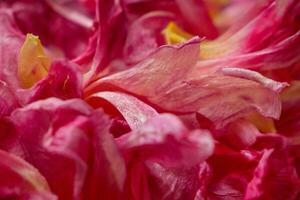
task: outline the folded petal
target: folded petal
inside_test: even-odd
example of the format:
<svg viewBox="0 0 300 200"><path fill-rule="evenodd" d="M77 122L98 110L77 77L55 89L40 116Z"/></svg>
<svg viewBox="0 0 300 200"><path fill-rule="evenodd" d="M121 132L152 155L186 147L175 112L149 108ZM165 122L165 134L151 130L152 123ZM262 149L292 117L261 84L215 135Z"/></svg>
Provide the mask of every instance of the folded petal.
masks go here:
<svg viewBox="0 0 300 200"><path fill-rule="evenodd" d="M158 115L158 113L151 107L139 100L133 96L128 95L124 93L112 92L107 92L109 91L105 92L99 92L94 94L90 96L86 99L91 105L96 104L101 99L107 100L109 102L121 113L127 122L131 129L133 129L137 128L150 119Z"/></svg>

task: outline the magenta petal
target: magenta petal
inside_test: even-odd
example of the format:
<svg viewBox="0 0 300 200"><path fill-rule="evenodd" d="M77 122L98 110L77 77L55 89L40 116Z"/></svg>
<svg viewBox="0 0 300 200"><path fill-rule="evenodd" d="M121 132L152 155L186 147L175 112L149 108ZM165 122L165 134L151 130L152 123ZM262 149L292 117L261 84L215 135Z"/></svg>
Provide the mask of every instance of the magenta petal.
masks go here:
<svg viewBox="0 0 300 200"><path fill-rule="evenodd" d="M10 131L10 133L1 137L1 148L20 156L37 168L46 178L52 190L62 199L78 199L84 196L90 199L97 199L100 197L107 197L120 196L123 191L123 184L125 177L125 165L121 171L121 166L123 162L122 158L112 137L109 133L110 122L104 113L98 110L95 111L80 99L76 99L63 101L55 98L47 98L49 99L37 101L14 111L10 117L15 127L11 127L9 122L1 121L1 129ZM96 187L103 184L101 191ZM108 185L104 184L110 182Z"/></svg>
<svg viewBox="0 0 300 200"><path fill-rule="evenodd" d="M293 35L283 40L277 44L255 52L234 55L207 60L202 61L198 61L194 72L196 76L204 72L208 72L212 73L222 68L227 67L231 67L236 66L238 67L262 71L286 68L289 69L300 60L299 51L298 47L300 43L300 30Z"/></svg>
<svg viewBox="0 0 300 200"><path fill-rule="evenodd" d="M146 57L162 44L163 39L161 33L166 26L168 22L174 18L173 14L169 12L157 11L153 11L155 12L150 12L142 16L133 22L129 27L128 33L125 44L124 51L124 57L127 63L131 64L135 64L142 60Z"/></svg>
<svg viewBox="0 0 300 200"><path fill-rule="evenodd" d="M60 4L54 2L50 6L46 1L24 0L19 1L13 0L11 1L7 1L2 4L4 8L10 11L13 15L16 20L18 26L23 33L32 33L39 36L44 44L49 48L53 55L57 56L62 57L72 58L79 55L84 49L88 40L89 34L90 36L91 27L89 27L91 23L90 19L88 27L83 27L81 21L74 20L74 13L68 12L68 17L65 18L64 9L60 10L62 12L58 12L57 6L53 9L51 6ZM83 16L85 15L84 11L80 12ZM76 35L80 35L82 37L77 37ZM77 3L72 2L73 5ZM75 9L76 5L72 8ZM28 6L29 3L32 6Z"/></svg>
<svg viewBox="0 0 300 200"><path fill-rule="evenodd" d="M218 35L218 31L214 25L203 0L175 0L176 3L182 15L188 23L189 27L188 27L193 33L198 35L203 36L209 39L213 39L217 37Z"/></svg>
<svg viewBox="0 0 300 200"><path fill-rule="evenodd" d="M181 194L177 194L173 187L175 183L180 191L192 191L196 192L195 185L197 188L196 170L196 165L201 163L213 153L214 143L211 136L207 131L199 130L189 131L175 115L163 114L149 120L140 127L116 139L118 145L125 158L127 165L128 176L126 186L129 199L163 199L163 197L173 198ZM189 170L196 183L189 187L181 184L180 181L188 180ZM162 179L161 175L172 176L173 173L178 173L173 176L175 182L171 183ZM151 181L157 181L164 185L157 185L151 186ZM194 194L189 194L191 198ZM185 175L180 173L188 173ZM163 193L164 191L169 193Z"/></svg>
<svg viewBox="0 0 300 200"><path fill-rule="evenodd" d="M55 97L63 99L76 98L80 98L82 95L82 74L78 70L77 65L70 62L62 61L55 61L52 65L48 75L42 80L38 82L35 86L28 90L20 91L19 95L24 104L29 103L34 101L51 97Z"/></svg>
<svg viewBox="0 0 300 200"><path fill-rule="evenodd" d="M275 122L276 128L278 132L288 137L295 137L295 141L299 135L300 125L300 111L300 86L298 81L296 81L291 83L291 87L290 87L283 91L282 96L282 115L281 115L279 120Z"/></svg>
<svg viewBox="0 0 300 200"><path fill-rule="evenodd" d="M89 58L94 55L91 61L91 68L87 76L88 78L87 83L91 79L95 78L98 73L105 68L106 68L110 61L116 57L119 54L123 44L122 42L124 35L124 17L123 10L120 2L116 0L98 0L96 6L96 19L95 19L99 26L95 33L95 37L90 42L90 46L87 50L89 51L85 55L81 60L90 60L85 58L86 56ZM116 38L119 41L115 41Z"/></svg>
<svg viewBox="0 0 300 200"><path fill-rule="evenodd" d="M126 172L126 168L124 160L120 153L116 143L109 131L110 122L104 117L102 112L95 112L92 117L92 120L94 127L92 139L93 150L93 160L90 164L91 168L88 174L86 183L85 188L86 192L85 198L93 200L104 199L118 200L123 199L127 199L124 196Z"/></svg>
<svg viewBox="0 0 300 200"><path fill-rule="evenodd" d="M18 29L16 25L15 21L10 12L6 11L0 7L0 19L1 23L0 30L0 58L0 79L8 84L9 87L16 89L19 87L19 83L17 75L17 62L19 51L24 40L24 37Z"/></svg>
<svg viewBox="0 0 300 200"><path fill-rule="evenodd" d="M207 38L212 39L216 38L218 35L218 31L213 23L208 10L203 0L162 0L158 1L154 0L123 0L130 14L141 15L141 14L153 11L167 11L173 13L175 18L174 20L179 22L190 32L196 35Z"/></svg>
<svg viewBox="0 0 300 200"><path fill-rule="evenodd" d="M228 143L236 148L240 149L244 149L254 144L256 140L256 138L259 133L259 132L255 126L246 120L240 119L230 123L225 129L226 129L224 136L223 136Z"/></svg>
<svg viewBox="0 0 300 200"><path fill-rule="evenodd" d="M202 199L212 199L221 200L225 197L231 199L243 199L244 194L248 183L251 179L252 174L253 170L257 163L260 157L260 154L254 151L234 151L217 143L216 148L214 155L202 164L199 173L199 177L200 185L195 199L199 200Z"/></svg>
<svg viewBox="0 0 300 200"><path fill-rule="evenodd" d="M248 184L246 193L244 199L272 199L276 200L285 199L297 199L300 191L299 187L300 181L296 173L296 169L288 158L287 152L285 151L269 149L270 150L265 150L263 155L257 167L254 172L254 175L252 179Z"/></svg>
<svg viewBox="0 0 300 200"><path fill-rule="evenodd" d="M71 0L0 0L0 199L45 200L206 200L300 200L300 90L297 81L300 77L300 0ZM19 52L26 33L30 39L33 33L40 38L51 61L42 53L37 62ZM18 85L27 78L27 73L40 76L27 90ZM21 80L18 75L20 62L25 69ZM187 41L177 45L163 45L167 43L173 44L181 41ZM40 74L38 67L45 67ZM39 43L37 53L41 51ZM35 38L32 42L40 42Z"/></svg>
<svg viewBox="0 0 300 200"><path fill-rule="evenodd" d="M83 8L81 4L77 1L67 2L62 2L46 0L46 2L53 10L54 11L62 17L66 19L75 24L87 29L91 29L93 26L93 20Z"/></svg>
<svg viewBox="0 0 300 200"><path fill-rule="evenodd" d="M0 199L38 199L53 200L57 200L57 197L51 193L47 182L44 177L40 174L38 170L23 160L7 152L0 150L0 174L1 178L0 183Z"/></svg>
<svg viewBox="0 0 300 200"><path fill-rule="evenodd" d="M178 169L166 168L156 163L147 163L148 170L150 175L149 182L150 192L152 199L178 200L187 200L194 199L196 192L199 187L199 166L192 167L188 168L182 168Z"/></svg>
<svg viewBox="0 0 300 200"><path fill-rule="evenodd" d="M19 106L18 100L17 99L13 93L9 88L5 82L0 81L0 117L8 115L15 109Z"/></svg>
<svg viewBox="0 0 300 200"><path fill-rule="evenodd" d="M16 137L17 142L13 145L8 150L21 156L27 161L37 168L46 178L51 188L59 197L67 200L79 195L83 186L84 178L87 172L87 164L84 160L88 158L89 148L89 144L88 135L85 133L88 126L88 120L82 116L80 118L80 113L87 113L91 110L87 108L78 100L68 101L64 103L57 99L48 99L44 101L38 101L14 112L10 117L17 129ZM56 175L61 173L61 177ZM14 149L20 149L18 152Z"/></svg>

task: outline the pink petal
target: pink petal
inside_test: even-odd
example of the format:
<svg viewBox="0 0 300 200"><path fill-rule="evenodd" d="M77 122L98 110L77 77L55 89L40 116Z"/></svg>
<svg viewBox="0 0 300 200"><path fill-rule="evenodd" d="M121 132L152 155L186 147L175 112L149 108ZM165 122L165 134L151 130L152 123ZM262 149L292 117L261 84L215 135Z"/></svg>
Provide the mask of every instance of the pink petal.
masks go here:
<svg viewBox="0 0 300 200"><path fill-rule="evenodd" d="M281 107L280 101L277 92L281 90L286 84L279 83L266 78L257 73L248 70L234 69L224 69L222 73L209 73L196 74L193 68L197 60L199 50L198 39L193 39L183 45L175 46L165 46L161 47L154 53L131 69L105 77L94 82L86 88L86 96L100 90L105 87L109 87L115 90L123 90L144 98L159 108L178 113L183 113L198 112L210 120L214 122L216 126L220 128L232 120L252 110L254 110L268 117L278 118L280 113Z"/></svg>
<svg viewBox="0 0 300 200"><path fill-rule="evenodd" d="M131 129L135 129L139 127L144 123L150 119L158 115L158 113L151 107L139 100L133 96L128 95L124 93L112 92L98 92L88 97L87 101L91 104L99 99L105 99L118 109L118 110L123 116L129 125Z"/></svg>
<svg viewBox="0 0 300 200"><path fill-rule="evenodd" d="M132 159L137 161L141 161L149 159L156 162L160 163L165 166L171 167L180 166L193 166L203 161L211 155L213 151L214 145L210 134L205 131L196 130L189 132L184 126L181 121L174 116L169 114L163 114L151 119L139 128L129 133L124 135L117 139L117 142L120 148L126 156L126 160L130 161Z"/></svg>
<svg viewBox="0 0 300 200"><path fill-rule="evenodd" d="M17 76L17 62L19 51L24 40L24 36L20 32L17 27L13 17L10 12L6 11L0 7L0 19L1 23L0 30L0 56L1 54L0 61L0 69L1 67L0 75L0 79L8 84L9 87L15 89L19 87L19 82Z"/></svg>

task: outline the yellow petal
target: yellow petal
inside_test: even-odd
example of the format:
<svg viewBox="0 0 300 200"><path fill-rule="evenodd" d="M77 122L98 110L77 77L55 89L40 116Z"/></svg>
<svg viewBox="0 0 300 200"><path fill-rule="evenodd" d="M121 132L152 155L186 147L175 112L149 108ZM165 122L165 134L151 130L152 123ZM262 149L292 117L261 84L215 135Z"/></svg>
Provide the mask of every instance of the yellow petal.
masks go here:
<svg viewBox="0 0 300 200"><path fill-rule="evenodd" d="M176 44L181 43L186 41L192 37L193 36L189 34L177 26L174 22L170 22L162 32L162 33L164 36L167 44Z"/></svg>
<svg viewBox="0 0 300 200"><path fill-rule="evenodd" d="M18 61L18 77L20 81L21 86L24 88L28 88L32 87L35 83L45 77L48 73L49 68L51 63L49 58L47 56L44 51L44 49L38 37L32 34L27 34L25 41L20 51Z"/></svg>

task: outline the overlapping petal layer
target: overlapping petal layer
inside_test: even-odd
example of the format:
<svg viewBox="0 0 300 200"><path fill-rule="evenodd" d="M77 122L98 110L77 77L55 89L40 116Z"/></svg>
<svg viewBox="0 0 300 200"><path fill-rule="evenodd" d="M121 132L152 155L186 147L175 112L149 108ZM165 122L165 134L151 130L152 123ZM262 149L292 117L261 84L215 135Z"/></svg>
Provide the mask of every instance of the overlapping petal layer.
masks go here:
<svg viewBox="0 0 300 200"><path fill-rule="evenodd" d="M118 0L16 0L0 1L0 199L125 200L201 200L205 199L222 200L227 199L242 200L279 199L296 200L300 198L300 120L299 116L300 28L300 4L298 0Z"/></svg>

